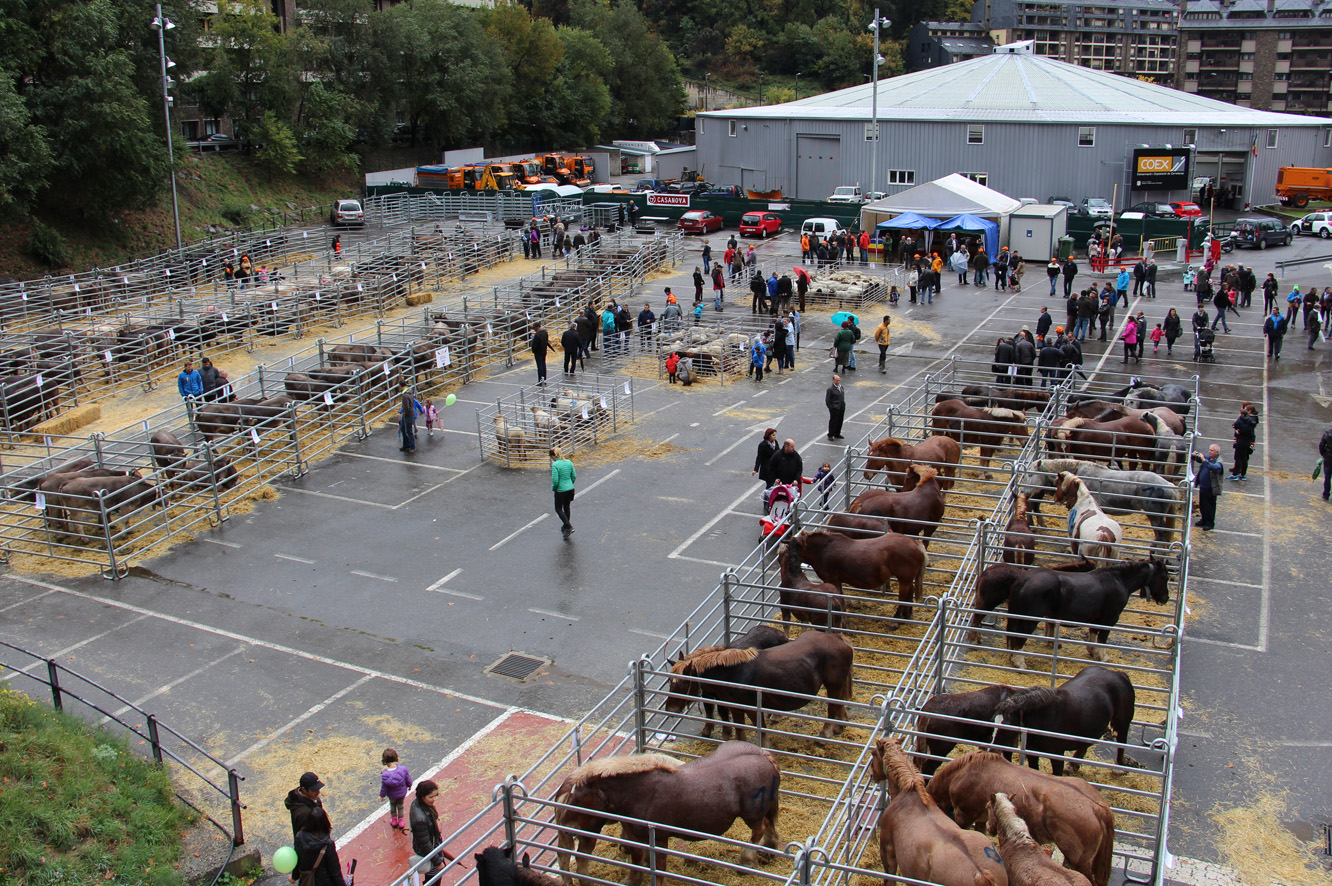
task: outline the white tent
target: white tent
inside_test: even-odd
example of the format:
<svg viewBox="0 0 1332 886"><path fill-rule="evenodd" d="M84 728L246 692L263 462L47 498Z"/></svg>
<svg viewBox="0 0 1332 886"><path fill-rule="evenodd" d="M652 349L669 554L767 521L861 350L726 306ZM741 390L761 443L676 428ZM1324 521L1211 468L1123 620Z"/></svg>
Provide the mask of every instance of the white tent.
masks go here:
<svg viewBox="0 0 1332 886"><path fill-rule="evenodd" d="M1000 244L1007 242L1009 214L1021 206L1020 201L955 173L867 204L861 208L861 229L872 230L881 222L903 213L912 212L922 216L942 220L964 215L995 219L1000 225Z"/></svg>

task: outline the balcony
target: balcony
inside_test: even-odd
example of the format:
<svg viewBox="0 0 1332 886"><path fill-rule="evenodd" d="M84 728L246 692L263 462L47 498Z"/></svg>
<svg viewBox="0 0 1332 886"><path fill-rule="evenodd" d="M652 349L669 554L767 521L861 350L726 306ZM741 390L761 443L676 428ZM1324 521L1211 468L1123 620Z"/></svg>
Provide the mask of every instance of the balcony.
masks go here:
<svg viewBox="0 0 1332 886"><path fill-rule="evenodd" d="M1204 52L1200 60L1203 68L1232 68L1238 65L1240 61L1240 54L1237 52Z"/></svg>
<svg viewBox="0 0 1332 886"><path fill-rule="evenodd" d="M1325 49L1332 50L1332 31L1321 34L1298 34L1292 37L1292 49L1297 50L1304 48Z"/></svg>
<svg viewBox="0 0 1332 886"><path fill-rule="evenodd" d="M1290 70L1327 70L1332 64L1332 52L1313 53L1309 52L1301 52L1293 56L1290 62Z"/></svg>
<svg viewBox="0 0 1332 886"><path fill-rule="evenodd" d="M1233 35L1228 34L1220 35L1205 35L1201 41L1201 49L1205 51L1211 49L1216 49L1233 50L1237 52L1241 49L1242 39L1241 34L1237 33Z"/></svg>
<svg viewBox="0 0 1332 886"><path fill-rule="evenodd" d="M1329 87L1329 78L1325 73L1321 76L1314 76L1306 75L1297 77L1293 77L1288 81L1290 90L1314 90L1327 91Z"/></svg>

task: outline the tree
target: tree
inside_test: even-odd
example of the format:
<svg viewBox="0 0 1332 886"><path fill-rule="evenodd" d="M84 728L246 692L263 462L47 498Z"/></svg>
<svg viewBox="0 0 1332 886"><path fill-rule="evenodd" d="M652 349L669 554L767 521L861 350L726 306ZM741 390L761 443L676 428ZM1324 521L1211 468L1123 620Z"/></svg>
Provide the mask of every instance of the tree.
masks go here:
<svg viewBox="0 0 1332 886"><path fill-rule="evenodd" d="M496 131L507 136L510 141L520 144L530 141L542 121L549 117L549 91L557 85L557 71L563 57L564 46L554 27L548 20L532 18L522 6L502 5L482 13L487 33L498 45L504 63L510 74L512 86L510 97L499 104L503 117L493 121Z"/></svg>
<svg viewBox="0 0 1332 886"><path fill-rule="evenodd" d="M558 150L572 150L601 141L603 127L611 108L611 93L606 81L614 68L610 54L595 36L583 30L566 26L557 32L565 50L548 93L549 101L547 115L541 119L537 129L546 142Z"/></svg>
<svg viewBox="0 0 1332 886"><path fill-rule="evenodd" d="M303 159L298 149L297 140L291 128L272 111L266 111L253 130L253 137L259 146L256 156L256 164L267 171L270 182L274 173L291 174L295 172L298 163Z"/></svg>
<svg viewBox="0 0 1332 886"><path fill-rule="evenodd" d="M612 62L608 83L612 101L606 127L614 133L641 137L651 135L671 127L685 105L682 80L674 58L664 44L649 31L646 21L630 0L618 0L613 8L608 6L608 0L575 0L570 5L571 18L575 26L595 34L608 51Z"/></svg>
<svg viewBox="0 0 1332 886"><path fill-rule="evenodd" d="M191 85L203 109L216 116L231 116L236 122L237 136L248 142L255 141L254 131L265 113L271 111L284 121L292 119L298 93L296 38L281 34L277 30L278 21L262 0L218 0L218 11L212 33L216 49L206 61L208 70Z"/></svg>
<svg viewBox="0 0 1332 886"><path fill-rule="evenodd" d="M302 168L311 173L320 174L342 168L355 168L358 157L349 150L356 136L355 128L349 121L355 118L355 99L327 88L323 83L315 82L310 87L302 103L302 111L298 131L298 137L304 153Z"/></svg>
<svg viewBox="0 0 1332 886"><path fill-rule="evenodd" d="M6 72L0 70L0 153L5 159L0 165L0 210L28 211L47 184L46 175L51 166L52 158L45 127L33 124L30 114L14 88L13 77Z"/></svg>

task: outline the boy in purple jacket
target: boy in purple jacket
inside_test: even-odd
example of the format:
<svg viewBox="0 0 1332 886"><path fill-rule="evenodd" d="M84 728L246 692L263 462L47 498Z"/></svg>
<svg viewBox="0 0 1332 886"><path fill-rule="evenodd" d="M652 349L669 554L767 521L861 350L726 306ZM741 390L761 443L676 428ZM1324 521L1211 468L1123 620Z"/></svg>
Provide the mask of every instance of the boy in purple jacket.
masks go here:
<svg viewBox="0 0 1332 886"><path fill-rule="evenodd" d="M403 809L404 798L409 793L412 783L412 777L405 765L400 765L398 755L394 748L386 748L382 755L383 770L381 776L381 798L388 798L390 806L390 824L392 828L404 831L408 831Z"/></svg>

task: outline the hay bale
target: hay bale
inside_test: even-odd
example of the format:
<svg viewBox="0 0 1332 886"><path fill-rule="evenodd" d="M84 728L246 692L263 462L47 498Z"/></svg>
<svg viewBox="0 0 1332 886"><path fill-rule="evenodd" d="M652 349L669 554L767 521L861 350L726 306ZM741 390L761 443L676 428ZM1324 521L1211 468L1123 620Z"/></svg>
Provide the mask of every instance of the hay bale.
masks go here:
<svg viewBox="0 0 1332 886"><path fill-rule="evenodd" d="M406 305L412 307L430 304L433 300L433 293L429 291L419 291L409 295L404 300Z"/></svg>
<svg viewBox="0 0 1332 886"><path fill-rule="evenodd" d="M35 425L29 432L39 441L44 436L64 436L71 435L76 431L98 421L101 417L101 407L93 402L73 408L53 418Z"/></svg>

